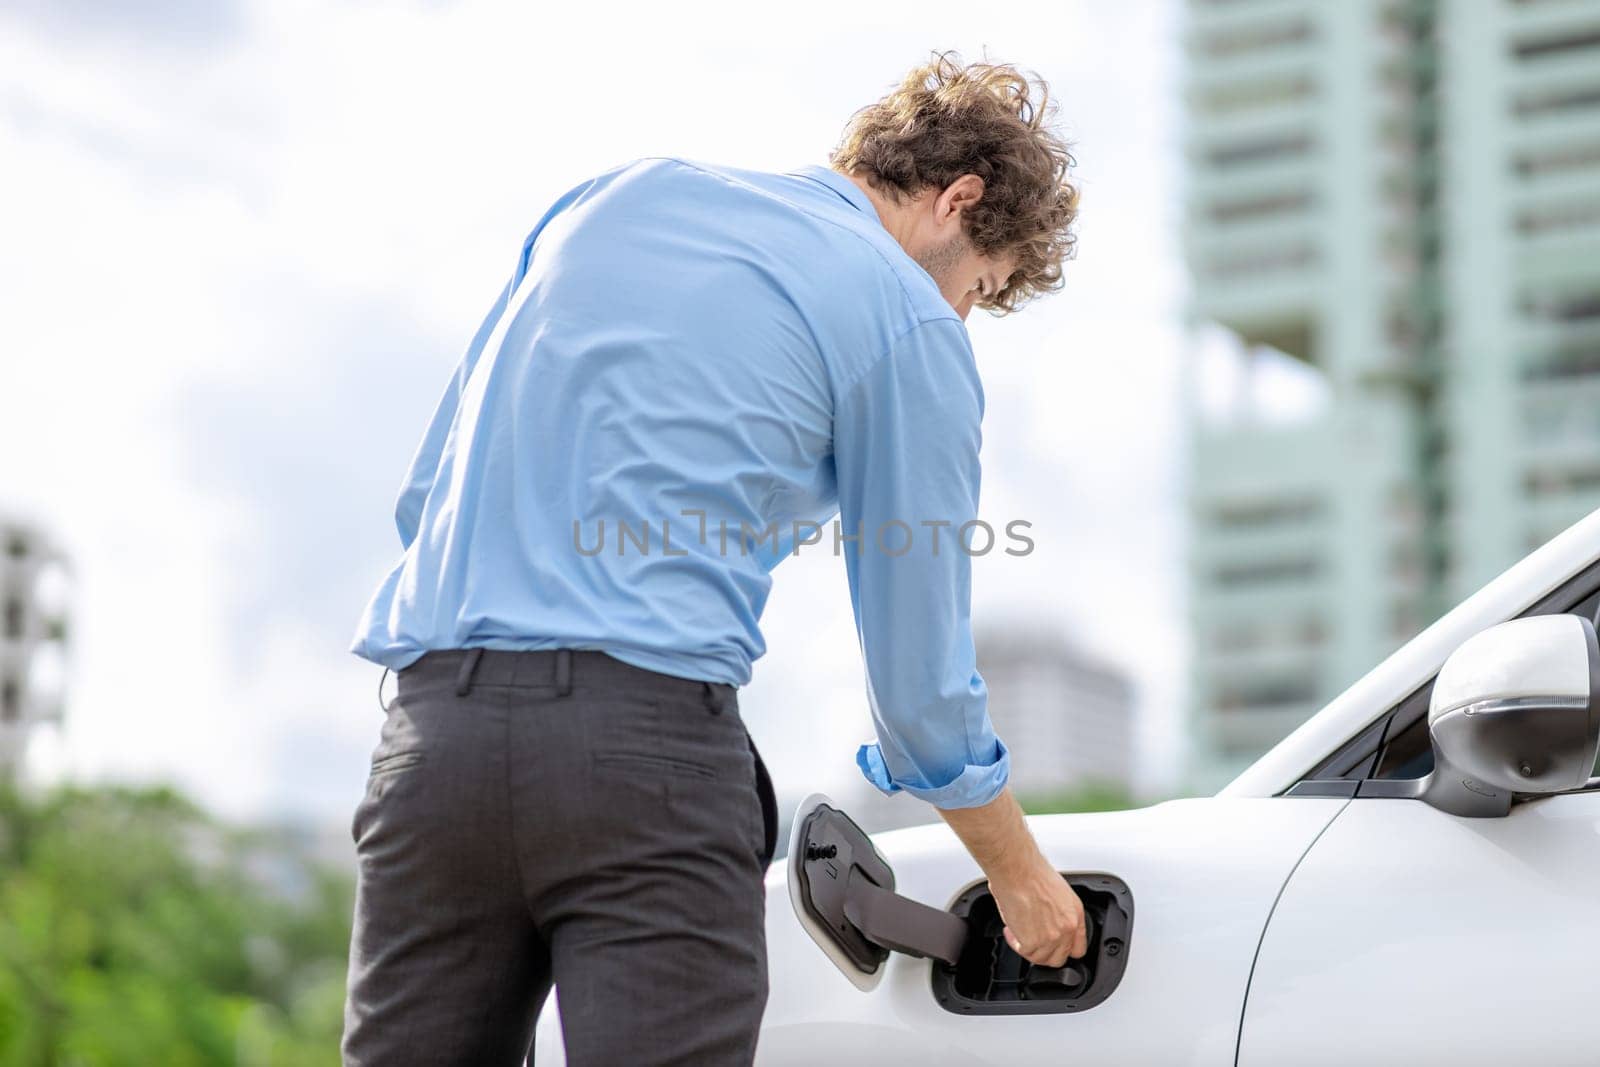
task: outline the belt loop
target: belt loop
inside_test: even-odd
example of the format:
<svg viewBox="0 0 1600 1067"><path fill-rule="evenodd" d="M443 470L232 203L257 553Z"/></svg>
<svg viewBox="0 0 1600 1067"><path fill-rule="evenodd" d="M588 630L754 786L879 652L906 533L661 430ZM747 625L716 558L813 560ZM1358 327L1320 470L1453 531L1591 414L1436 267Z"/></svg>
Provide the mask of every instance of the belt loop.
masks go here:
<svg viewBox="0 0 1600 1067"><path fill-rule="evenodd" d="M471 648L462 662L457 678L455 692L458 697L464 697L469 693L475 673L483 654L483 648Z"/></svg>
<svg viewBox="0 0 1600 1067"><path fill-rule="evenodd" d="M702 693L704 706L714 715L720 715L723 709L721 697L711 682L702 682Z"/></svg>
<svg viewBox="0 0 1600 1067"><path fill-rule="evenodd" d="M572 653L570 649L557 649L555 668L555 684L559 696L564 697L570 695L572 688Z"/></svg>

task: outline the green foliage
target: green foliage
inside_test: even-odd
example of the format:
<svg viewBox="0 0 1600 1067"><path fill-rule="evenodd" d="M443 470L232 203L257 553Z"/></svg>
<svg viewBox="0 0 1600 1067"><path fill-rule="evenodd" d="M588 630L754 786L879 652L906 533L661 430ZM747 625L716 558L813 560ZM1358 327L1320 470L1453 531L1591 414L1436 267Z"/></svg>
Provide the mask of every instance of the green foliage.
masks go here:
<svg viewBox="0 0 1600 1067"><path fill-rule="evenodd" d="M220 825L172 790L70 787L36 800L0 789L0 1067L239 1064L257 1067L336 1065L352 900L349 880L323 867L287 832L246 832Z"/></svg>
<svg viewBox="0 0 1600 1067"><path fill-rule="evenodd" d="M1109 784L1090 783L1083 786L1058 792L1019 796L1019 802L1028 815L1066 813L1099 812L1123 810L1141 806L1126 789Z"/></svg>

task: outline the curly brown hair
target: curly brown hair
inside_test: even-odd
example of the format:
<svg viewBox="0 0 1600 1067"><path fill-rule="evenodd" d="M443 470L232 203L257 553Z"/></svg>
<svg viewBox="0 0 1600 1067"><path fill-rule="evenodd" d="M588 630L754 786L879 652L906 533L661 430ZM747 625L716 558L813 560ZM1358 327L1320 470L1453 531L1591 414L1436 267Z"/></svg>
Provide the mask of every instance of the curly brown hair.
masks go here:
<svg viewBox="0 0 1600 1067"><path fill-rule="evenodd" d="M941 52L908 73L893 93L855 113L829 160L836 170L862 176L875 188L897 199L947 187L964 174L975 174L985 182L981 200L963 218L968 236L981 255L1016 254L1018 265L1001 289L978 305L999 313L1012 312L1034 297L1062 287L1062 262L1073 254L1076 237L1069 231L1077 212L1078 190L1066 177L1074 162L1067 143L1049 126L1055 111L1044 80L1009 65L984 63L963 64L955 52Z"/></svg>

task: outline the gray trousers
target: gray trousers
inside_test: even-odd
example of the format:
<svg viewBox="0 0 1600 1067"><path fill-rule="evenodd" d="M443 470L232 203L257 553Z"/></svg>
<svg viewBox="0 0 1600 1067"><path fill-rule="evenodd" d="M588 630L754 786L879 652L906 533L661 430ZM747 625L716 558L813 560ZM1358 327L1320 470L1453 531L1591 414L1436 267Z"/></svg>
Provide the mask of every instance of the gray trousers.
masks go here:
<svg viewBox="0 0 1600 1067"><path fill-rule="evenodd" d="M777 836L770 783L740 718L733 687L686 680L632 667L599 652L431 652L400 673L398 695L389 706L364 797L353 818L359 873L342 1049L346 1065L517 1065L527 1055L537 1015L554 981L569 1064L575 1065L750 1064L767 995L763 876Z"/></svg>

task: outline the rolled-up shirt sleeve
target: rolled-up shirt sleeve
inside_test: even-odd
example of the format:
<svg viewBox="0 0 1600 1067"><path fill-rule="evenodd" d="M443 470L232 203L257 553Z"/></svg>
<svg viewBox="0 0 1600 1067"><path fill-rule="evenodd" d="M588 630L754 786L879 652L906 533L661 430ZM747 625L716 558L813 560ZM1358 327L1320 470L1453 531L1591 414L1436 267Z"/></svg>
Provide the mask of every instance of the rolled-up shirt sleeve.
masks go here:
<svg viewBox="0 0 1600 1067"><path fill-rule="evenodd" d="M987 543L982 528L967 526L978 518L983 394L965 327L953 318L925 321L900 337L889 352L835 400L834 446L840 505L840 551L845 557L877 743L861 746L856 759L865 776L886 794L903 790L940 808L974 807L992 801L1008 782L1010 758L989 722L985 684L977 669L970 622L970 558L962 543Z"/></svg>

